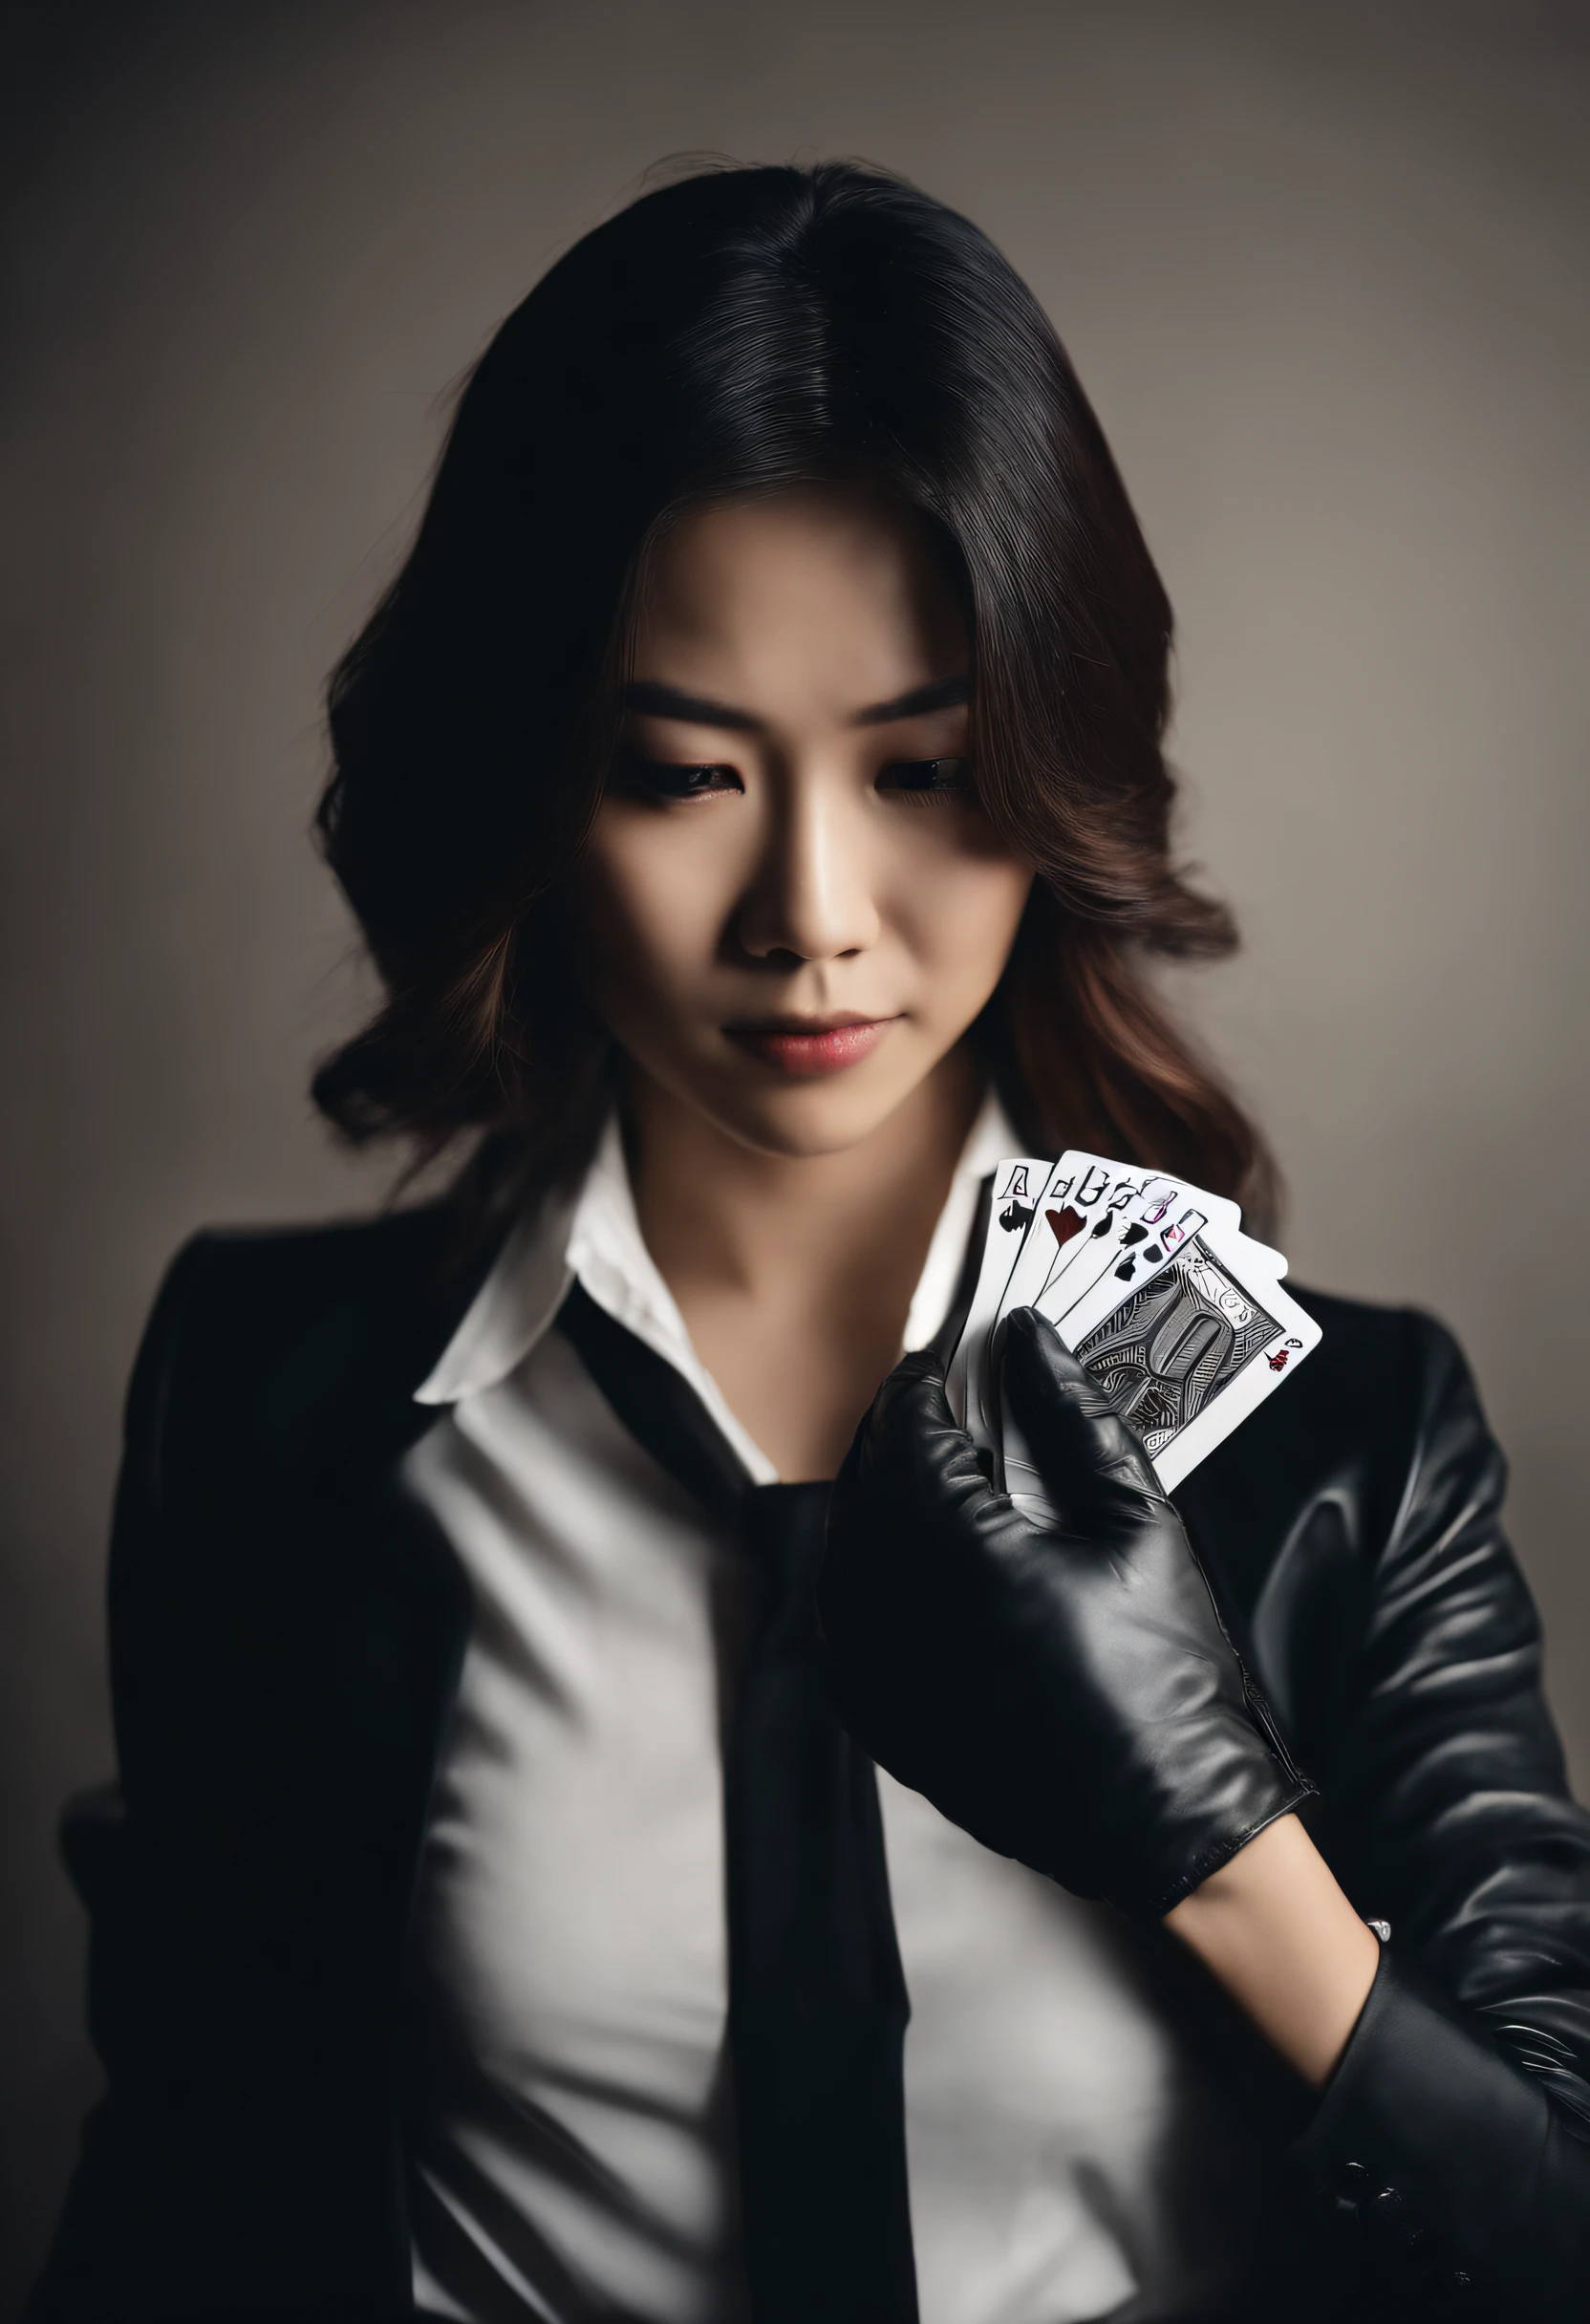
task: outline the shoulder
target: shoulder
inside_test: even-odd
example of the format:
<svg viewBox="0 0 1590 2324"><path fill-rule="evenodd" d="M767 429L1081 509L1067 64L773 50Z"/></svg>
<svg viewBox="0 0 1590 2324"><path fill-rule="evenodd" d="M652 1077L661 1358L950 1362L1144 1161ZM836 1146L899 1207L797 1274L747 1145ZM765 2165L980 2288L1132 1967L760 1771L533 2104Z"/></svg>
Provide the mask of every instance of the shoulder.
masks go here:
<svg viewBox="0 0 1590 2324"><path fill-rule="evenodd" d="M1470 1367L1452 1333L1434 1316L1417 1307L1388 1305L1331 1294L1289 1281L1284 1288L1321 1324L1321 1341L1293 1383L1272 1398L1258 1417L1287 1418L1308 1430L1372 1440L1389 1452L1399 1441L1410 1450L1431 1407L1455 1394L1473 1397Z"/></svg>
<svg viewBox="0 0 1590 2324"><path fill-rule="evenodd" d="M410 1211L307 1225L205 1228L194 1234L177 1252L161 1283L150 1322L191 1329L227 1319L254 1333L290 1327L314 1310L338 1302L383 1298L395 1284L421 1278L440 1261L447 1242L448 1205L440 1203Z"/></svg>
<svg viewBox="0 0 1590 2324"><path fill-rule="evenodd" d="M1460 1420L1467 1431L1491 1441L1470 1366L1454 1336L1437 1318L1419 1308L1387 1306L1288 1285L1294 1297L1321 1326L1322 1340L1299 1377L1289 1412L1287 1392L1270 1400L1303 1434L1332 1439L1339 1451L1345 1440L1369 1449L1406 1474L1427 1458L1444 1427Z"/></svg>
<svg viewBox="0 0 1590 2324"><path fill-rule="evenodd" d="M1493 1509L1502 1496L1506 1467L1488 1428L1462 1352L1447 1327L1424 1311L1343 1298L1288 1283L1288 1291L1321 1325L1321 1342L1303 1366L1178 1489L1177 1501L1242 1602L1251 1603L1305 1537L1318 1543L1338 1538L1354 1561L1375 1562L1415 1510L1480 1501Z"/></svg>
<svg viewBox="0 0 1590 2324"><path fill-rule="evenodd" d="M180 1248L161 1283L134 1366L125 1412L129 1460L158 1460L174 1440L237 1444L240 1430L256 1444L274 1438L317 1409L343 1402L352 1385L361 1393L401 1392L419 1383L473 1287L481 1260L465 1245L456 1206L445 1201L409 1211L308 1227L204 1230Z"/></svg>
<svg viewBox="0 0 1590 2324"><path fill-rule="evenodd" d="M145 1335L143 1355L234 1341L259 1350L291 1336L324 1313L352 1305L388 1306L433 1277L446 1250L447 1206L440 1205L368 1218L292 1227L206 1228L196 1233L176 1253L160 1286Z"/></svg>

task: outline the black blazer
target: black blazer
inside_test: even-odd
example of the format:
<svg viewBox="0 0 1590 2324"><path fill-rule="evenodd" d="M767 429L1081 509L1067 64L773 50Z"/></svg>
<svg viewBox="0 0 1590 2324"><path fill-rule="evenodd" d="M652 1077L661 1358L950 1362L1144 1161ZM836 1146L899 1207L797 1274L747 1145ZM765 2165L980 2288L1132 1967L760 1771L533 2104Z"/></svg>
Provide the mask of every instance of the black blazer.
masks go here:
<svg viewBox="0 0 1590 2324"><path fill-rule="evenodd" d="M397 1481L398 1456L437 1416L412 1401L475 1286L445 1204L365 1224L295 1234L200 1237L180 1254L160 1295L132 1378L109 1574L111 1666L120 1785L68 1813L63 1846L92 1917L90 2027L108 2074L31 2316L400 2315L410 2305L398 2038L407 1923L428 1805L469 1623L468 1589L445 1539ZM1203 1997L1260 2159L1298 2130L1289 2180L1256 2159L1246 2212L1256 2240L1322 2243L1302 2270L1326 2313L1496 2313L1540 2324L1582 2315L1590 2276L1590 1820L1573 1804L1540 1689L1537 1619L1497 1521L1504 1470L1450 1338L1421 1316L1308 1296L1325 1329L1321 1350L1176 1496L1234 1636L1322 1793L1314 1833L1360 1910L1394 1927L1366 2008L1323 2100L1308 2101L1208 1990ZM1171 1939L1149 1932L1167 1978L1192 1974ZM1388 2292L1355 2293L1361 2256Z"/></svg>

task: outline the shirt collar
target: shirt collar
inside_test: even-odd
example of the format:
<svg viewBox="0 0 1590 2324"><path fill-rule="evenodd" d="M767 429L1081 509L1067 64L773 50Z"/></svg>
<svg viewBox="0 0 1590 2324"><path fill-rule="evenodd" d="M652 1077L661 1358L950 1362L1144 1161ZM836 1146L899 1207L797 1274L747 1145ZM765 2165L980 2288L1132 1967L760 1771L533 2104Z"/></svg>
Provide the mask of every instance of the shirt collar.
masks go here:
<svg viewBox="0 0 1590 2324"><path fill-rule="evenodd" d="M688 1379L757 1482L775 1482L777 1473L730 1410L694 1349L684 1321L641 1236L616 1114L610 1115L584 1180L571 1194L552 1197L522 1216L431 1373L414 1393L421 1405L450 1405L497 1386L516 1368L550 1327L573 1280L579 1280L590 1296ZM965 1143L910 1307L904 1339L907 1351L926 1345L947 1313L958 1281L982 1179L1017 1147L1016 1135L997 1096L990 1089Z"/></svg>

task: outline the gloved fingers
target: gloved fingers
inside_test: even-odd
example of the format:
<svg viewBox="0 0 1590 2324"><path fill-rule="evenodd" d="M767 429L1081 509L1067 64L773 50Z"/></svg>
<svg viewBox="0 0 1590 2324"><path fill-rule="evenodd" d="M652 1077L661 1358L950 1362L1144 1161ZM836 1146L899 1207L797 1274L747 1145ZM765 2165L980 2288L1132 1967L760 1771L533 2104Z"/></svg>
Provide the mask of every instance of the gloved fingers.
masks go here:
<svg viewBox="0 0 1590 2324"><path fill-rule="evenodd" d="M943 1360L932 1349L920 1349L905 1356L886 1379L860 1428L845 1468L855 1466L884 1481L891 1492L939 1497L950 1487L959 1496L975 1487L983 1494L990 1492L969 1435L956 1423L946 1397Z"/></svg>
<svg viewBox="0 0 1590 2324"><path fill-rule="evenodd" d="M1139 1440L1045 1318L1030 1307L1015 1310L1007 1323L1003 1354L1003 1383L1033 1456L1057 1506L1073 1508L1099 1490L1122 1489L1161 1501L1164 1494Z"/></svg>

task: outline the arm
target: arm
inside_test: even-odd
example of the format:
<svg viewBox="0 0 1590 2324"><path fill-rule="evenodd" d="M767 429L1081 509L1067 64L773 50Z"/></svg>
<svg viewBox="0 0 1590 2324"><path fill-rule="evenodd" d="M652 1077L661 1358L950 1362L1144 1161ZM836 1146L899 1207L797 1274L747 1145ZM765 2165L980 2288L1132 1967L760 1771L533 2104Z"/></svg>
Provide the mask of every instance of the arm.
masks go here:
<svg viewBox="0 0 1590 2324"><path fill-rule="evenodd" d="M1166 1926L1196 1954L1290 2065L1317 2088L1333 2073L1367 1998L1379 1967L1379 1940L1354 1909L1295 1815L1271 1824L1169 1913Z"/></svg>
<svg viewBox="0 0 1590 2324"><path fill-rule="evenodd" d="M161 1293L134 1373L112 1545L109 1601L112 1689L124 1813L119 1825L76 1819L68 1845L93 1916L90 2015L109 2091L91 2120L51 2261L30 2314L38 2320L323 2310L339 2314L401 2309L410 2270L391 2047L404 1971L404 1931L433 1774L468 1628L468 1586L439 1528L400 1488L399 1457L424 1415L409 1395L432 1342L434 1284L452 1219L441 1210L381 1225L277 1237L202 1237L183 1254Z"/></svg>
<svg viewBox="0 0 1590 2324"><path fill-rule="evenodd" d="M180 1252L161 1287L133 1366L124 1413L124 1447L113 1521L109 1582L112 1698L121 1781L70 1801L62 1822L61 1852L91 1920L88 1974L89 2030L106 2074L107 2090L84 2123L81 2148L46 2269L27 2306L30 2324L113 2312L118 2302L133 2306L143 2279L146 2216L159 2208L146 2183L148 2158L158 2147L145 2118L145 2094L159 2075L157 1947L149 1944L143 1818L132 1808L145 1788L153 1704L160 1694L155 1603L160 1585L164 1425L173 1370L204 1246L201 1237Z"/></svg>
<svg viewBox="0 0 1590 2324"><path fill-rule="evenodd" d="M1392 1539L1380 1558L1353 1709L1325 1775L1327 1808L1351 1836L1334 1876L1289 1815L1308 1794L1219 1626L1185 1537L1140 1452L1050 1331L1016 1318L1007 1351L1007 1385L1065 1518L1058 1530L1036 1529L987 1486L924 1358L907 1359L886 1387L837 1483L820 1603L844 1711L872 1755L980 1839L1083 1893L1172 1923L1323 2097L1298 2157L1314 2182L1412 2264L1409 2290L1443 2250L1447 2283L1470 2276L1506 2315L1552 2324L1579 2315L1590 2270L1590 2148L1574 2136L1590 2038L1590 1824L1566 1797L1560 1761L1540 1699L1534 1613L1494 1522L1501 1468L1457 1366L1431 1368ZM1375 1951L1358 1909L1393 1922L1395 1944Z"/></svg>
<svg viewBox="0 0 1590 2324"><path fill-rule="evenodd" d="M1501 1525L1505 1473L1456 1345L1437 1325L1412 1319L1418 1389L1398 1514L1377 1557L1352 1698L1321 1775L1342 1835L1332 1853L1354 1901L1393 1926L1373 1988L1297 2154L1312 2182L1396 2252L1429 2242L1505 2314L1543 2324L1580 2315L1590 2276L1590 1819L1569 1796L1559 1746L1541 1692L1539 1622Z"/></svg>

